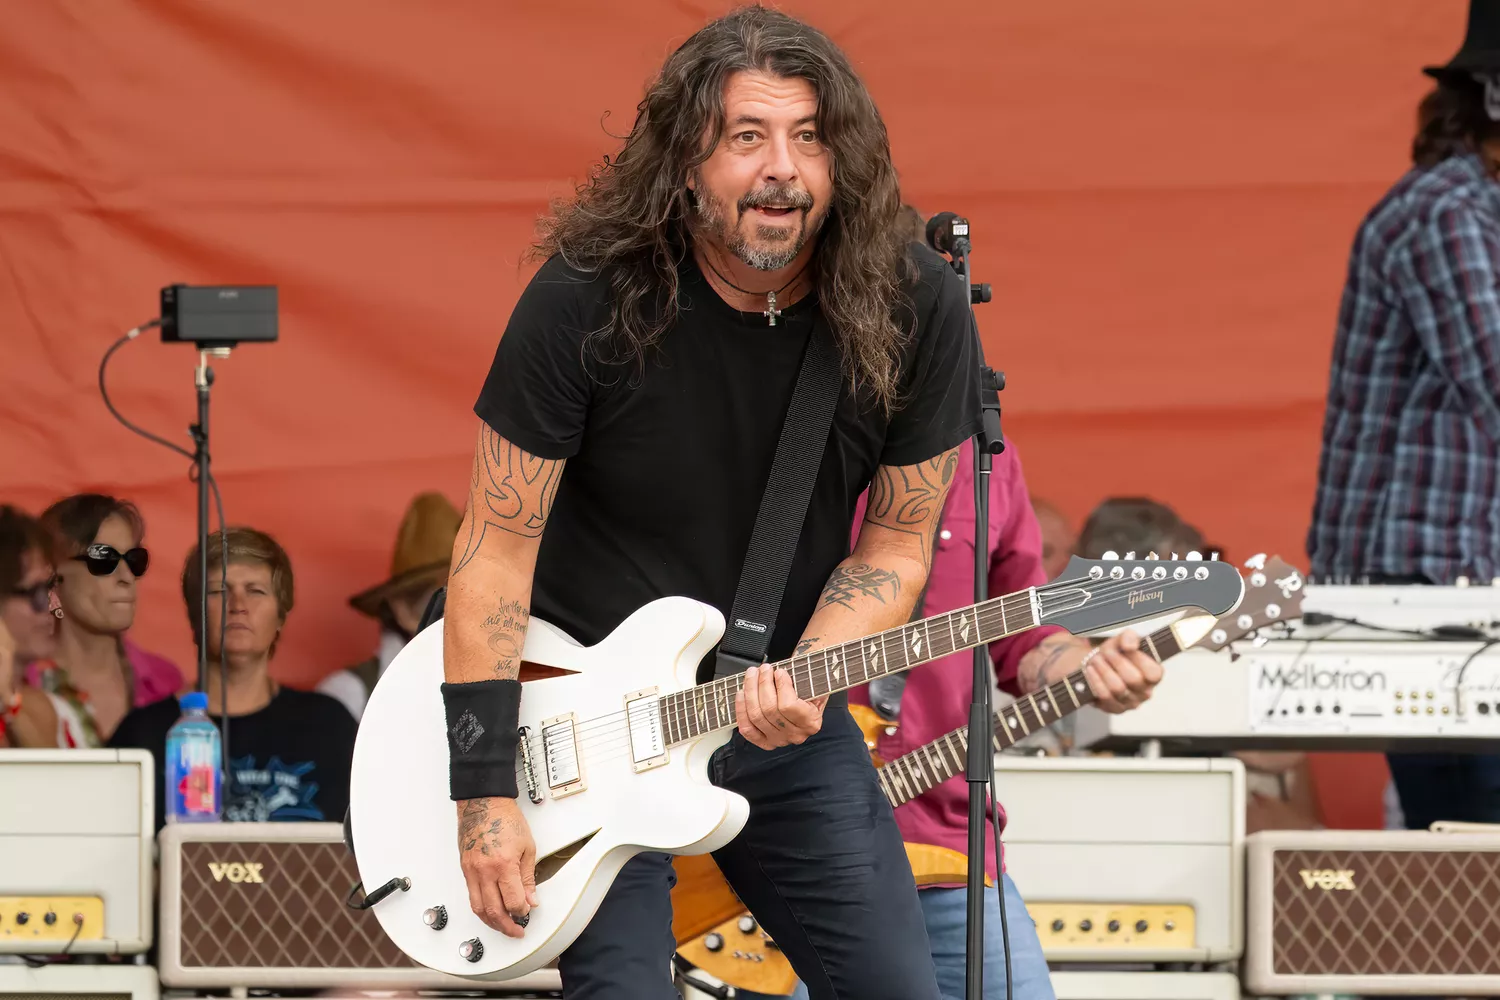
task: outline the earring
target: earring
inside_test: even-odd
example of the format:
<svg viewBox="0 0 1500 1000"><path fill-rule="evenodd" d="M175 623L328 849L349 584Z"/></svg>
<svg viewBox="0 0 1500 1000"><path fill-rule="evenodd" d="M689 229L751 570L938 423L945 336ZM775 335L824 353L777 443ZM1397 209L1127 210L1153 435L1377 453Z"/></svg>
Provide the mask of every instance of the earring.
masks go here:
<svg viewBox="0 0 1500 1000"><path fill-rule="evenodd" d="M53 609L52 613L56 619L62 620L64 616L63 608L59 607L54 609Z"/></svg>

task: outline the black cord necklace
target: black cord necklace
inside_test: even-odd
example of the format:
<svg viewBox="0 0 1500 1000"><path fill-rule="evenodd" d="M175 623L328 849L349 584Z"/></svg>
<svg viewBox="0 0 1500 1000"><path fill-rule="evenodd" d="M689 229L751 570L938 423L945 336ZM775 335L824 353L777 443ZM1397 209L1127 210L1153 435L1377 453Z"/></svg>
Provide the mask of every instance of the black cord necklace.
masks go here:
<svg viewBox="0 0 1500 1000"><path fill-rule="evenodd" d="M767 300L767 309L761 312L768 318L768 325L774 327L782 311L777 308L776 300L778 294L790 286L804 275L811 264L811 259L780 288L765 293ZM713 273L725 284L737 291L747 295L757 295L761 293L740 287L732 282L717 269L708 254L704 252L703 259Z"/></svg>

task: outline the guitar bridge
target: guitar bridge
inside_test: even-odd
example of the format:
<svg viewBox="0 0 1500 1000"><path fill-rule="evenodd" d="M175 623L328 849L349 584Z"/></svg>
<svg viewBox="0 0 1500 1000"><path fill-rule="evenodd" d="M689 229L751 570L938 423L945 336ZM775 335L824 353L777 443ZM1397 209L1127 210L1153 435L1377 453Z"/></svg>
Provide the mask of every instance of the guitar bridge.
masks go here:
<svg viewBox="0 0 1500 1000"><path fill-rule="evenodd" d="M535 764L529 740L530 728L522 726L519 730L519 738L518 748L521 756L522 774L528 796L534 804L540 804L543 800L535 768Z"/></svg>

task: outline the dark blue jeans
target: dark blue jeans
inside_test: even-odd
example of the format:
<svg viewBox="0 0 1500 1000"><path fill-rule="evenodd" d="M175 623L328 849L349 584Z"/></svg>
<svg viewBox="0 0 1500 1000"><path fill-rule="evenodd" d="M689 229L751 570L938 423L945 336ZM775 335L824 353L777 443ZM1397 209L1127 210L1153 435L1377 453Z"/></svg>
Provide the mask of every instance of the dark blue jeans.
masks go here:
<svg viewBox="0 0 1500 1000"><path fill-rule="evenodd" d="M940 1000L921 906L891 807L880 788L860 732L840 697L826 709L822 730L802 745L763 752L737 734L713 759L711 780L748 798L751 808L746 827L714 857L732 887L786 956L814 1000ZM559 967L567 1000L677 1000L669 969L675 946L671 932L670 890L675 880L669 856L652 853L634 857L622 869L588 928L560 958Z"/></svg>

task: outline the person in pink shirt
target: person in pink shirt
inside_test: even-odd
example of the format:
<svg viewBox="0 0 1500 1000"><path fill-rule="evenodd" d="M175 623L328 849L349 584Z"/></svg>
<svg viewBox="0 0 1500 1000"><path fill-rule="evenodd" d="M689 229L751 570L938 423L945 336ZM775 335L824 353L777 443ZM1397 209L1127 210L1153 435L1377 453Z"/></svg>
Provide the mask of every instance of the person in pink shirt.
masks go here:
<svg viewBox="0 0 1500 1000"><path fill-rule="evenodd" d="M1103 711L1122 712L1145 701L1162 675L1161 665L1139 650L1139 635L1128 628L1097 647L1056 627L1040 627L995 642L989 647L1000 689L1021 696L1063 678L1089 659L1086 673ZM899 726L879 737L878 753L889 761L967 723L973 675L972 652L964 651L914 669L889 685L851 690L850 703L872 704L889 718L899 705ZM1046 583L1041 530L1033 510L1015 443L1007 438L1006 449L993 460L990 481L988 594L993 597ZM999 909L1003 892L1010 942L1014 1000L1053 1000L1054 995L1038 935L1011 876L995 871L994 826L987 825L986 871L998 886L986 891L984 995L991 1000L1005 998L1005 973ZM927 587L913 618L930 616L973 604L975 522L973 441L962 444L958 466L946 500ZM944 1000L962 1000L965 991L966 889L961 885L924 887L919 894ZM968 787L961 774L894 810L904 840L967 852ZM863 517L864 497L855 509L856 536ZM1002 806L999 821L1002 831L1006 820Z"/></svg>
<svg viewBox="0 0 1500 1000"><path fill-rule="evenodd" d="M52 694L62 714L65 744L75 747L102 747L127 712L176 693L184 679L175 664L130 642L124 635L134 622L137 603L137 579L147 571L149 554L142 544L145 528L138 509L127 501L98 494L78 494L55 502L41 517L60 548L56 592L61 612L54 658L28 663L25 674L27 683Z"/></svg>

